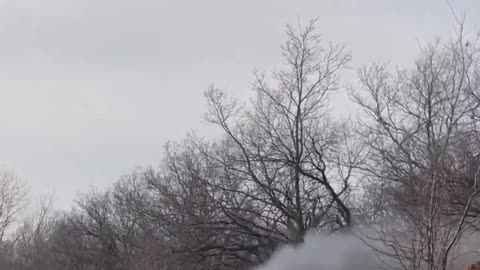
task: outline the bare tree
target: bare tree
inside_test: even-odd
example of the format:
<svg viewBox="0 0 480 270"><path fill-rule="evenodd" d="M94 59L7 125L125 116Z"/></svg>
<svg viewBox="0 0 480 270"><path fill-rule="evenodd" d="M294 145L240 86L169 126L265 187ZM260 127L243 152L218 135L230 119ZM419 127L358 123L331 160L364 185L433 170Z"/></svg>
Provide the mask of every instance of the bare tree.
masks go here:
<svg viewBox="0 0 480 270"><path fill-rule="evenodd" d="M28 189L25 183L20 179L12 172L2 172L0 175L0 242L4 240L6 233L11 226L18 221L19 215L22 210L27 206L27 199Z"/></svg>
<svg viewBox="0 0 480 270"><path fill-rule="evenodd" d="M222 269L238 269L245 261L250 262L248 256L255 252L255 246L251 244L247 234L239 228L234 227L218 206L220 193L206 183L216 181L220 175L219 170L214 167L208 157L200 151L196 141L192 139L187 139L180 143L167 145L165 158L161 170L157 172L150 170L146 172L145 177L150 195L150 203L146 213L151 219L151 224L158 224L153 227L153 233L158 238L162 239L167 247L171 257L175 257L184 269L210 269L218 267ZM202 151L208 146L203 145Z"/></svg>
<svg viewBox="0 0 480 270"><path fill-rule="evenodd" d="M349 132L345 124L333 121L328 112L328 95L341 87L338 76L350 59L343 47L331 44L323 45L320 38L315 32L315 21L311 21L306 27L287 27L287 40L281 49L286 63L281 70L273 73L274 83L270 84L264 74L256 73L256 79L253 86L257 96L250 106L241 105L237 100L228 98L225 92L213 87L207 90L205 95L209 103L208 121L222 128L226 136L217 153L209 153L209 157L215 159L224 172L224 182L216 182L214 187L222 190L224 202L241 201L241 211L235 211L227 204L220 205L232 221L254 227L256 232L267 238L276 238L282 242L302 243L306 231L311 229L332 230L352 226L352 213L347 199L351 191L352 168L361 160L358 149L348 140ZM256 218L252 220L246 215L246 211L256 211Z"/></svg>
<svg viewBox="0 0 480 270"><path fill-rule="evenodd" d="M58 269L55 259L55 254L50 250L49 239L53 229L55 228L55 223L56 217L53 212L53 197L49 197L47 198L42 198L39 205L40 205L36 212L30 217L26 219L16 231L14 239L16 261L18 269L26 270L42 268L43 269Z"/></svg>
<svg viewBox="0 0 480 270"><path fill-rule="evenodd" d="M375 239L382 241L384 249L382 253L390 258L394 258L403 269L447 269L452 261L454 248L464 231L471 208L478 194L477 173L479 169L477 144L470 144L478 139L475 116L477 115L480 103L474 98L480 86L479 75L478 47L476 42L465 40L462 23L460 31L450 42L445 44L437 41L422 50L421 57L417 60L413 69L399 71L394 75L387 71L386 66L378 64L360 70L360 80L365 91L354 93L354 100L364 109L365 117L361 121L364 142L368 147L368 161L362 166L362 170L377 190L371 191L380 200L379 204L383 209L375 209L383 213L383 219L396 220L395 224L384 225ZM459 207L452 207L455 201L460 201Z"/></svg>

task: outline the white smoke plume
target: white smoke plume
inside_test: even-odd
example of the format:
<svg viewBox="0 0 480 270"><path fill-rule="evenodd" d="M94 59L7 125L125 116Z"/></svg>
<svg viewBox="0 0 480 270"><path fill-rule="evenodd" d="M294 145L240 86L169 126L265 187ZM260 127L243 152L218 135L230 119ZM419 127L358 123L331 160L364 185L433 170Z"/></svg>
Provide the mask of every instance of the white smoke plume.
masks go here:
<svg viewBox="0 0 480 270"><path fill-rule="evenodd" d="M351 234L345 234L333 236L329 235L308 234L303 244L296 247L290 246L286 246L276 251L268 262L251 270L361 270L384 269L402 269L394 260L387 262L384 257L380 261L372 248L366 244L356 236ZM463 239L456 250L456 255L454 260L450 265L449 269L454 270L463 270L469 265L480 260L480 234L473 234Z"/></svg>
<svg viewBox="0 0 480 270"><path fill-rule="evenodd" d="M267 263L252 270L353 270L363 270L378 269L378 261L369 247L356 237L352 235L340 235L336 236L318 235L308 234L304 243L298 247L286 246L278 250Z"/></svg>

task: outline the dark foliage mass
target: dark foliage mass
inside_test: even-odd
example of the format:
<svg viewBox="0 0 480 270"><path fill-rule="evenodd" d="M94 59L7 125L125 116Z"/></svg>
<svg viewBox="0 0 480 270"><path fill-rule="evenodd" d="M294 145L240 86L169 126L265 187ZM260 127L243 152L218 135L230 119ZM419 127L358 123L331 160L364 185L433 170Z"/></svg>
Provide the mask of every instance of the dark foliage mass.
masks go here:
<svg viewBox="0 0 480 270"><path fill-rule="evenodd" d="M283 64L271 74L255 73L252 88L257 95L249 102L242 102L213 86L204 91L207 102L206 119L224 133L218 140L208 140L192 135L166 146L160 168L139 168L124 176L106 191L93 191L78 198L70 212L55 212L47 199L29 219L18 219L19 213L25 206L26 188L11 174L4 174L0 182L0 269L28 270L32 269L112 270L189 269L246 269L267 261L275 249L286 244L298 245L304 242L306 233L313 231L328 234L357 231L361 227L377 228L372 232L358 234L376 253L386 268L442 270L448 269L459 253L459 242L478 231L480 209L478 176L480 171L479 146L480 67L478 46L475 39L468 39L460 22L460 30L447 42L436 41L425 47L410 69L393 71L386 65L374 64L359 70L357 85L347 90L340 78L351 58L343 46L325 42L316 34L313 22L304 27L288 27L282 48ZM344 102L359 111L354 120L337 118L328 97L340 91L347 91L352 99Z"/></svg>

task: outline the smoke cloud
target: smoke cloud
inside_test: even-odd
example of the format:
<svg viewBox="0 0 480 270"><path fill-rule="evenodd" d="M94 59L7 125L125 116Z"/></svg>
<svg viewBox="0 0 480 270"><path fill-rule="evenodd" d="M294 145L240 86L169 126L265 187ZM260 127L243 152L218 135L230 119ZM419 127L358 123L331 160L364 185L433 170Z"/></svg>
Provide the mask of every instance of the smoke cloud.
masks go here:
<svg viewBox="0 0 480 270"><path fill-rule="evenodd" d="M309 234L303 244L297 247L290 246L286 246L278 250L267 263L259 267L252 270L353 270L363 270L378 269L379 263L371 249L358 238L352 235L345 234L334 236Z"/></svg>
<svg viewBox="0 0 480 270"><path fill-rule="evenodd" d="M285 246L276 251L268 262L251 270L360 270L383 269L403 269L398 265L398 261L383 257L381 261L371 247L354 234L331 235L311 233L307 235L303 244L296 247L292 246ZM455 270L463 270L473 263L480 261L480 236L477 232L464 236L455 250L453 259L450 263L448 269ZM381 244L377 243L374 248L387 250ZM375 233L374 228L369 228L369 233Z"/></svg>

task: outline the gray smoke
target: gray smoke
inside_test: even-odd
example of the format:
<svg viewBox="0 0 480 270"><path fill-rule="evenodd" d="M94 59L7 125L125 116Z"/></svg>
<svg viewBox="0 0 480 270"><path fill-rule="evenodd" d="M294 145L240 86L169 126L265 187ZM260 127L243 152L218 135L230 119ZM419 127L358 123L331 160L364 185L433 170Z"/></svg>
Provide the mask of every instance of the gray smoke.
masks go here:
<svg viewBox="0 0 480 270"><path fill-rule="evenodd" d="M290 246L284 246L274 253L270 260L265 264L251 270L360 270L383 269L401 269L396 260L389 260L384 257L379 260L373 249L358 237L352 234L345 234L333 236L329 235L313 234L311 233L307 235L304 243L296 247ZM455 270L465 269L470 264L480 260L480 234L475 233L465 236L456 248L454 258L450 263L448 269ZM376 245L375 249L382 249L380 245ZM370 233L374 233L374 229L369 228Z"/></svg>
<svg viewBox="0 0 480 270"><path fill-rule="evenodd" d="M352 235L342 235L334 236L309 234L303 244L297 247L286 246L278 250L267 263L252 270L353 270L364 270L377 269L378 262L373 252L369 247L356 237Z"/></svg>

